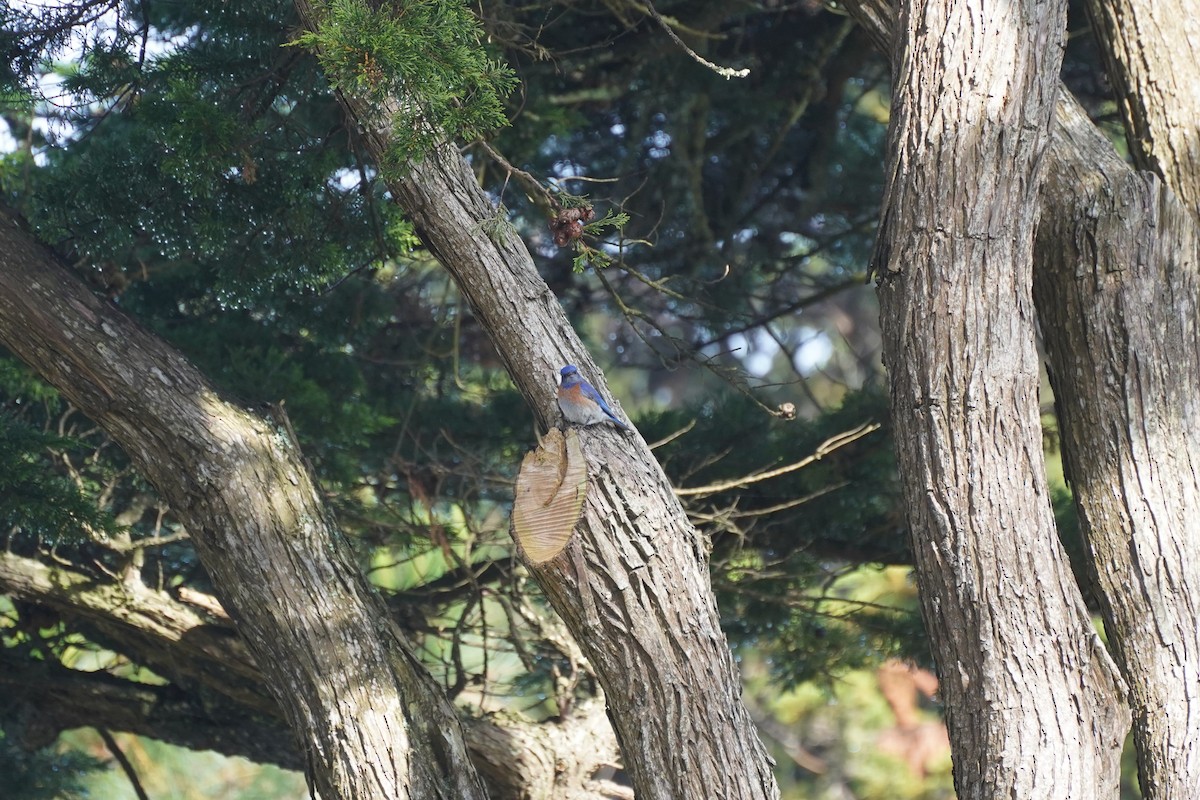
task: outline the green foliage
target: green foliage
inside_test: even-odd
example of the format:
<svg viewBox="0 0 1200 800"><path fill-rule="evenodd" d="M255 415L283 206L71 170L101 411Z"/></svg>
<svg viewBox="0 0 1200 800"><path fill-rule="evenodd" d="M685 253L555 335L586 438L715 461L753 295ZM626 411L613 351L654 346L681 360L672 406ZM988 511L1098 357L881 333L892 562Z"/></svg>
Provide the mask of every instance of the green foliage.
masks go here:
<svg viewBox="0 0 1200 800"><path fill-rule="evenodd" d="M903 563L908 559L905 527L898 514L899 490L893 451L886 430L877 431L803 468L766 481L738 483L759 472L792 464L812 454L823 442L868 420L886 420L886 398L876 391L849 394L840 408L810 421L783 421L765 414L743 395L728 396L689 415L678 412L639 420L640 428L650 441L691 425L689 432L657 450L659 459L677 486L692 487L729 483L729 488L689 500L689 507L712 538L713 579L727 632L737 647L752 649L770 657L774 678L786 687L810 680L826 681L855 668L874 664L888 655L928 660L913 587L897 586L868 597L845 593L850 584L833 582L851 563Z"/></svg>
<svg viewBox="0 0 1200 800"><path fill-rule="evenodd" d="M66 438L35 429L0 411L0 531L26 533L52 544L65 541L79 542L96 535L105 536L115 532L116 526L110 515L96 507L95 486L81 485L53 472L49 461L54 451L79 447L78 443Z"/></svg>
<svg viewBox="0 0 1200 800"><path fill-rule="evenodd" d="M10 800L74 800L88 797L86 782L89 775L103 769L103 763L77 750L58 750L55 746L29 751L19 746L4 730L0 729L0 796Z"/></svg>
<svg viewBox="0 0 1200 800"><path fill-rule="evenodd" d="M293 4L231 2L216 16L197 6L150 4L144 9L151 22L176 39L158 55L139 64L132 54L118 55L111 44L90 51L69 71L65 85L76 104L64 104L59 123L74 126L75 136L50 141L41 153L45 169L0 169L3 188L44 238L89 266L94 282L114 297L124 294L129 284L173 274L206 288L205 302L225 307L253 304L255 298L324 287L356 270L372 269L411 250L415 241L412 230L373 179L374 173L348 145L339 109L314 60L298 50L284 50Z"/></svg>
<svg viewBox="0 0 1200 800"><path fill-rule="evenodd" d="M612 257L602 249L591 247L582 238L575 241L575 247L578 254L572 261L573 272L580 273L589 265L596 269L604 269L611 265ZM609 229L619 233L630 220L630 215L623 212L615 214L610 208L603 217L584 226L583 230L585 234L596 237L601 236Z"/></svg>
<svg viewBox="0 0 1200 800"><path fill-rule="evenodd" d="M513 72L486 54L480 44L481 32L477 21L460 0L418 0L396 7L359 0L337 0L318 7L319 29L302 34L295 42L317 54L332 86L376 106L388 108L392 144L387 169L401 170L408 161L421 156L444 137L473 139L508 123L502 102L517 84Z"/></svg>

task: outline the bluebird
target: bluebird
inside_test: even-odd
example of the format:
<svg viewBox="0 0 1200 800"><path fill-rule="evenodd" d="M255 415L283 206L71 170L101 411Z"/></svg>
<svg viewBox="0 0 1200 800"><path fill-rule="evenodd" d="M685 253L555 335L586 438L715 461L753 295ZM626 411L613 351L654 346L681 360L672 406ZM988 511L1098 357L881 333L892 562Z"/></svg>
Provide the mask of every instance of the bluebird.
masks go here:
<svg viewBox="0 0 1200 800"><path fill-rule="evenodd" d="M580 376L575 365L568 365L561 368L557 377L558 383L558 403L564 417L567 421L586 426L607 422L623 430L630 430L629 426L619 420L595 388Z"/></svg>

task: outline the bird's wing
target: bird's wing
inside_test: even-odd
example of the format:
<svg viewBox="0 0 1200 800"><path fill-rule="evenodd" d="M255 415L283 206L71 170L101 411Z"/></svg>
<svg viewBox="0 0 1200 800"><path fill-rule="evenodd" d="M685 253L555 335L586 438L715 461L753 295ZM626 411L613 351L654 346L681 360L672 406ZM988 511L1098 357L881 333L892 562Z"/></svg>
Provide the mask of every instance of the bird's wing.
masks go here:
<svg viewBox="0 0 1200 800"><path fill-rule="evenodd" d="M596 402L607 410L607 406L603 398L594 387L585 381L582 381L579 388L584 396Z"/></svg>

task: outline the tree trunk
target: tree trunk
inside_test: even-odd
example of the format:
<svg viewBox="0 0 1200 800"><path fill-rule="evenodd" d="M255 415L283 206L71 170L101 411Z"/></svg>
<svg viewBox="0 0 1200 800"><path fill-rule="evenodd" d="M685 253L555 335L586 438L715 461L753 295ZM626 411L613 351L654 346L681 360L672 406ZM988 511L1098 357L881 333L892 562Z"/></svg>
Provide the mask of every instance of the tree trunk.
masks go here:
<svg viewBox="0 0 1200 800"><path fill-rule="evenodd" d="M486 792L468 759L455 711L388 618L384 605L355 564L351 550L326 513L284 420L273 424L223 400L186 359L94 295L5 213L0 211L0 340L116 439L187 526L196 549L305 751L310 779L323 798L483 798Z"/></svg>
<svg viewBox="0 0 1200 800"><path fill-rule="evenodd" d="M583 518L565 555L532 570L551 602L577 640L604 689L625 759L639 798L719 797L733 799L777 796L771 762L742 703L740 677L724 636L709 579L706 542L689 521L663 472L641 437L600 426L580 431L590 477ZM448 148L425 158L404 182L391 185L394 194L411 215L423 237L455 279L544 426L557 419L553 372L564 363L579 364L599 388L605 385L555 299L537 273L526 250L514 236L497 245L479 232L481 221L494 212L458 152Z"/></svg>
<svg viewBox="0 0 1200 800"><path fill-rule="evenodd" d="M1200 215L1200 16L1194 0L1088 0L1086 5L1125 124L1129 147L1135 166L1160 176L1193 215Z"/></svg>
<svg viewBox="0 0 1200 800"><path fill-rule="evenodd" d="M1198 329L1200 238L1200 93L1200 26L1190 3L1131 0L1090 0L1088 9L1121 110L1134 163L1151 173L1133 174L1075 106L1062 109L1056 138L1081 157L1061 165L1046 190L1047 202L1060 209L1039 233L1037 291L1063 436L1064 457L1105 612L1106 629L1130 687L1142 790L1147 799L1193 797L1200 782L1200 630L1200 471L1195 453L1200 442L1200 333Z"/></svg>
<svg viewBox="0 0 1200 800"><path fill-rule="evenodd" d="M959 2L905 3L897 20L889 152L890 173L876 255L885 362L891 375L893 420L924 613L939 668L955 762L955 784L960 800L1006 797L1086 799L1116 796L1122 737L1120 679L1093 629L1057 538L1045 481L1038 410L1038 368L1031 292L1032 248L1042 164L1055 97L1066 4L1028 1L997 5Z"/></svg>
<svg viewBox="0 0 1200 800"><path fill-rule="evenodd" d="M1078 160L1059 160L1044 189L1044 205L1057 211L1044 217L1037 239L1038 267L1034 286L1062 434L1063 454L1102 601L1106 630L1130 689L1143 795L1149 800L1195 798L1200 783L1200 507L1200 273L1200 237L1194 217L1153 174L1131 172L1075 103L1061 104L1055 136L1062 150L1081 154Z"/></svg>
<svg viewBox="0 0 1200 800"><path fill-rule="evenodd" d="M772 763L742 702L740 678L723 633L709 580L706 542L688 520L669 483L643 439L602 426L580 432L590 476L583 516L565 555L533 570L552 604L577 639L604 690L627 768L641 800L717 797L727 800L778 797ZM606 385L518 236L507 228L456 148L443 145L408 167L406 175L383 175L390 191L414 222L424 242L453 277L542 426L557 422L554 373L571 362L606 396ZM343 105L362 130L366 146L377 164L390 164L391 124L405 99L392 97L389 104L369 104L343 92ZM312 3L300 0L296 4L307 27L317 24Z"/></svg>
<svg viewBox="0 0 1200 800"><path fill-rule="evenodd" d="M1160 172L1187 200L1178 200L1152 177L1131 171L1063 88L1060 93L1038 234L1035 297L1046 343L1067 468L1103 606L1106 630L1130 689L1143 794L1148 798L1191 798L1200 782L1200 697L1200 605L1197 594L1200 583L1200 473L1194 454L1200 451L1200 408L1195 398L1200 375L1196 304L1199 291L1195 176L1200 173L1195 151L1196 79L1180 80L1179 75L1195 75L1194 36L1177 38L1196 22L1188 10L1155 4L1114 3L1091 8L1120 95L1137 161ZM850 5L857 19L879 40L887 38L891 21L884 3L867 1ZM1177 142L1190 129L1190 144Z"/></svg>

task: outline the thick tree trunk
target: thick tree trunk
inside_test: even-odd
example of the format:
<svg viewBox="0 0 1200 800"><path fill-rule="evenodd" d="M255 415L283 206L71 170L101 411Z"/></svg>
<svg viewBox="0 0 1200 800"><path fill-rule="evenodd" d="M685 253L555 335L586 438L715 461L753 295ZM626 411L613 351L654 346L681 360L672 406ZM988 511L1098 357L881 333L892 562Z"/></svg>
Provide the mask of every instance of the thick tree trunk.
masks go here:
<svg viewBox="0 0 1200 800"><path fill-rule="evenodd" d="M1194 0L1088 0L1087 8L1125 124L1130 152L1136 166L1160 176L1193 215L1200 215L1200 14Z"/></svg>
<svg viewBox="0 0 1200 800"><path fill-rule="evenodd" d="M1059 160L1044 189L1044 206L1057 212L1045 215L1038 233L1035 295L1044 333L1066 464L1099 589L1109 638L1130 688L1143 793L1147 800L1195 798L1200 782L1200 397L1200 235L1194 217L1154 175L1130 171L1075 103L1061 103L1055 137L1064 152L1078 152L1081 159Z"/></svg>
<svg viewBox="0 0 1200 800"><path fill-rule="evenodd" d="M730 800L778 797L771 761L741 700L741 681L723 633L708 576L706 543L689 521L646 443L636 433L624 434L604 426L580 432L591 478L583 515L565 555L533 571L553 605L580 644L604 689L623 754L639 799L719 797ZM507 229L456 148L445 146L409 166L408 174L383 176L398 203L409 213L425 243L453 277L543 427L557 422L554 373L565 363L577 364L588 379L607 395L605 383L518 236ZM368 151L382 165L392 142L391 123L404 98L391 98L391 108L342 95L348 114L361 126ZM316 25L312 3L297 1L305 25Z"/></svg>
<svg viewBox="0 0 1200 800"><path fill-rule="evenodd" d="M1200 229L1200 24L1192 4L1173 0L1090 0L1088 8L1121 109L1134 162L1149 173L1133 174L1075 106L1060 109L1056 138L1082 157L1063 164L1047 187L1046 202L1060 209L1039 233L1038 308L1043 321L1068 470L1102 598L1108 634L1130 687L1143 795L1150 799L1194 797L1200 782L1200 510L1200 402L1196 402L1200 378Z"/></svg>
<svg viewBox="0 0 1200 800"><path fill-rule="evenodd" d="M1091 625L1056 536L1045 480L1037 397L1038 367L1030 286L1041 161L1052 116L1066 4L1029 2L1005 4L909 2L902 7L896 28L892 122L889 137L890 176L876 258L885 362L891 375L893 420L924 613L939 668L955 762L955 785L961 800L1007 797L1083 800L1116 796L1122 737L1119 677Z"/></svg>
<svg viewBox="0 0 1200 800"><path fill-rule="evenodd" d="M6 214L0 211L0 342L29 364L112 436L186 524L196 549L302 745L314 785L324 798L483 798L486 792L469 761L455 711L388 618L384 605L355 564L352 552L326 513L302 459L287 431L223 400L186 359L94 295Z"/></svg>
<svg viewBox="0 0 1200 800"><path fill-rule="evenodd" d="M1200 293L1196 181L1196 73L1194 15L1176 5L1113 2L1091 6L1139 163L1157 170L1189 199L1182 203L1151 176L1137 174L1123 162L1066 91L1060 90L1037 240L1035 298L1046 344L1068 471L1105 614L1105 627L1130 689L1143 794L1148 798L1191 798L1200 784L1200 620L1200 488L1195 453L1200 451L1200 411L1195 388L1200 382L1197 304ZM855 16L879 40L886 40L892 23L885 3L867 0L850 4Z"/></svg>
<svg viewBox="0 0 1200 800"><path fill-rule="evenodd" d="M640 436L602 427L583 429L581 438L590 474L583 519L565 556L533 570L551 602L575 636L603 686L626 762L640 798L718 797L731 799L777 796L771 762L742 703L740 677L719 624L719 615L709 581L706 544L688 520L663 472ZM537 273L526 250L515 237L504 237L498 245L480 232L481 222L496 211L476 184L472 172L454 149L443 149L415 165L408 179L391 187L399 202L409 211L423 237L455 279L544 426L557 421L553 374L562 363L578 363L600 388L605 385L555 299Z"/></svg>
<svg viewBox="0 0 1200 800"><path fill-rule="evenodd" d="M708 575L706 543L688 520L664 474L641 437L601 426L580 432L590 476L584 515L565 556L533 570L551 602L575 636L604 689L626 764L640 798L722 797L727 799L777 797L771 762L742 703L740 677L723 634ZM520 240L504 231L490 237L483 232L496 210L478 186L468 166L454 148L442 148L415 164L406 179L388 183L396 199L410 214L427 245L452 275L544 427L558 422L553 374L561 364L576 363L606 395L604 382ZM378 158L380 141L370 149Z"/></svg>

